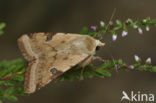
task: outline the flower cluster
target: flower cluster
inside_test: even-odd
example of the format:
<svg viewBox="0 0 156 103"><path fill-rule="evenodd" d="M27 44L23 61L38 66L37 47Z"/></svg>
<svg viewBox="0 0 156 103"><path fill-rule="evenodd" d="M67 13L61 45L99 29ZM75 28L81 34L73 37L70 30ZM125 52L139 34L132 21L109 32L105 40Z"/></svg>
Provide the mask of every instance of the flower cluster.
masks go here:
<svg viewBox="0 0 156 103"><path fill-rule="evenodd" d="M4 33L3 30L5 28L6 24L4 23L0 23L0 35L2 35Z"/></svg>
<svg viewBox="0 0 156 103"><path fill-rule="evenodd" d="M128 18L130 19L128 19L124 22L122 22L118 20L116 20L116 23L113 23L111 20L107 26L103 21L99 21L101 22L99 24L101 25L95 26L91 26L89 29L85 27L82 31L81 33L83 34L87 34L91 36L93 36L97 38L100 38L98 37L103 35L102 34L108 33L112 35L112 41L116 41L119 35L123 36L121 37L126 37L128 34L128 28L133 28L137 30L140 35L144 34L143 33L143 28L142 30L143 25L146 29L146 31L149 31L150 30L149 26L151 25L155 25L156 24L156 20L150 20L150 17L147 17L147 18L140 21L137 21L133 22L132 19ZM121 33L119 32L120 30L121 32Z"/></svg>
<svg viewBox="0 0 156 103"><path fill-rule="evenodd" d="M141 60L139 56L138 55L134 55L134 58L137 63L140 64ZM150 57L146 59L146 64L149 64L147 65L151 64L151 58ZM134 65L130 65L129 67L130 69L134 69L135 68Z"/></svg>
<svg viewBox="0 0 156 103"><path fill-rule="evenodd" d="M136 62L140 62L141 60L139 56L138 55L134 55L135 60ZM146 59L146 63L151 64L151 57L150 57Z"/></svg>
<svg viewBox="0 0 156 103"><path fill-rule="evenodd" d="M146 68L151 68L152 70L151 62L151 58L150 57L146 59L145 63L143 65L141 59L138 55L134 55L134 58L136 63L132 64L133 65L128 65L124 63L123 64L121 60L117 61L119 62L114 62L114 66L116 70L118 70L122 68L126 69L130 69L131 70L136 69L136 70L143 67Z"/></svg>

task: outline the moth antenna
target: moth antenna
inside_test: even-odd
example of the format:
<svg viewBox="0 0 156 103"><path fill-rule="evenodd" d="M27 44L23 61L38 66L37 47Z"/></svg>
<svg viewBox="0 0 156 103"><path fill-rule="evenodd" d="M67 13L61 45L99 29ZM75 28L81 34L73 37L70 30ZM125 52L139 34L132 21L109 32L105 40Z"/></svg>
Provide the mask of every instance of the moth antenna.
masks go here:
<svg viewBox="0 0 156 103"><path fill-rule="evenodd" d="M107 23L106 31L110 25L110 23L113 19L113 17L114 17L116 12L116 8L114 8L113 12L110 19L108 25Z"/></svg>

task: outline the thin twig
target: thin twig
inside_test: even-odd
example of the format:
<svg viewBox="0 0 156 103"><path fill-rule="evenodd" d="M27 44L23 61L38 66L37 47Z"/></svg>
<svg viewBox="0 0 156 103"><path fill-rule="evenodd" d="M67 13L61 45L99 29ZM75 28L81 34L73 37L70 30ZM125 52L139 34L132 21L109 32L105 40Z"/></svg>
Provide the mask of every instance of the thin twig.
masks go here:
<svg viewBox="0 0 156 103"><path fill-rule="evenodd" d="M111 23L116 12L116 8L114 8L113 12L109 21L109 22L106 27L106 30L105 33L110 25L110 21Z"/></svg>

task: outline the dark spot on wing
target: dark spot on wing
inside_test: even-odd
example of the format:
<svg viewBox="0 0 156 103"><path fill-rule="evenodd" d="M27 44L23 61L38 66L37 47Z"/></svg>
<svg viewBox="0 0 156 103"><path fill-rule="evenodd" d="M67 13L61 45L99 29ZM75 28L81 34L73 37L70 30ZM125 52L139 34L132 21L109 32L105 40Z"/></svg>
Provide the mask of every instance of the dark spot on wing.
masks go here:
<svg viewBox="0 0 156 103"><path fill-rule="evenodd" d="M56 74L57 72L56 68L53 68L49 71L53 74Z"/></svg>
<svg viewBox="0 0 156 103"><path fill-rule="evenodd" d="M50 41L51 39L52 41L52 36L50 36L48 35L46 39L46 42Z"/></svg>
<svg viewBox="0 0 156 103"><path fill-rule="evenodd" d="M52 75L51 79L52 77L52 80L56 78L62 74L64 73L60 71L56 71L58 72L54 75Z"/></svg>
<svg viewBox="0 0 156 103"><path fill-rule="evenodd" d="M63 57L63 60L67 60L68 58L69 57L65 57L64 59Z"/></svg>
<svg viewBox="0 0 156 103"><path fill-rule="evenodd" d="M62 42L61 40L61 43L65 43L64 39Z"/></svg>

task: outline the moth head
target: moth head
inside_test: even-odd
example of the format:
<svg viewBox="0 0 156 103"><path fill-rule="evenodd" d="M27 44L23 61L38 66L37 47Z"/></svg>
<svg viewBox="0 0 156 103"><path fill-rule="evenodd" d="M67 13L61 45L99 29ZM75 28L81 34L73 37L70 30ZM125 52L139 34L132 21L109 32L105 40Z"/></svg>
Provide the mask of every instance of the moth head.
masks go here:
<svg viewBox="0 0 156 103"><path fill-rule="evenodd" d="M103 43L99 40L96 40L96 52L98 50L102 47L104 47L105 43Z"/></svg>

